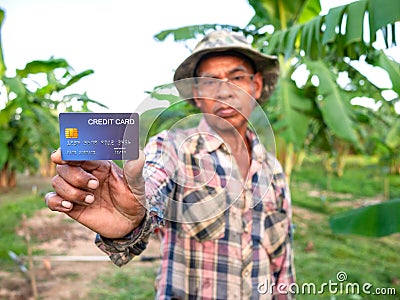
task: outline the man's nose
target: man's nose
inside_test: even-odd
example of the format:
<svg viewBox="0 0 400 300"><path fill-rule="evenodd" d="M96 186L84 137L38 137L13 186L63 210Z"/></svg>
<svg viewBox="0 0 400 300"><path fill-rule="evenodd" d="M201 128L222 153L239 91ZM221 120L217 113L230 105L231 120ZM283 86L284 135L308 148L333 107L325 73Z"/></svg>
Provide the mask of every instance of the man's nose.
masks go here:
<svg viewBox="0 0 400 300"><path fill-rule="evenodd" d="M224 99L231 98L233 97L233 93L232 84L227 80L229 79L223 79L219 81L217 90L216 91L216 97L219 99Z"/></svg>

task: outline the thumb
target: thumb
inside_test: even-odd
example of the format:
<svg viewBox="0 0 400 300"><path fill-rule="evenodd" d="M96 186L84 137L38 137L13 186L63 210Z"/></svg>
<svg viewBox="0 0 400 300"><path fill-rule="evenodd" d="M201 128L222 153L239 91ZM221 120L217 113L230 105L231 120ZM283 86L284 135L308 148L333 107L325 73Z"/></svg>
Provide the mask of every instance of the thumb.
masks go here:
<svg viewBox="0 0 400 300"><path fill-rule="evenodd" d="M139 155L138 159L134 160L130 160L125 163L123 168L124 170L124 175L127 182L133 194L137 196L143 196L144 194L144 181L142 173L143 173L143 169L145 161L145 156L143 152L144 151L139 151Z"/></svg>

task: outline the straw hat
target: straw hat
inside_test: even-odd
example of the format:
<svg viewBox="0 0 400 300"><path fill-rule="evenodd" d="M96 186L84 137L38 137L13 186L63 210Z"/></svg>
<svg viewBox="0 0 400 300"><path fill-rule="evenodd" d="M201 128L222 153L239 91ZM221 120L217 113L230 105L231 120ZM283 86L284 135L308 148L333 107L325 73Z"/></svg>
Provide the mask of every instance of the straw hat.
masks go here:
<svg viewBox="0 0 400 300"><path fill-rule="evenodd" d="M176 70L174 76L174 82L179 82L176 85L182 97L189 100L192 96L191 88L189 88L182 83L183 81L179 84L181 80L195 77L196 68L200 60L206 55L213 53L219 53L223 52L232 53L237 53L246 57L253 63L256 69L255 71L262 73L264 88L261 97L257 100L261 103L265 102L270 97L276 86L279 75L279 63L276 57L274 56L264 54L253 48L243 35L238 33L226 30L217 30L208 34L197 44L192 53L192 54L183 61Z"/></svg>

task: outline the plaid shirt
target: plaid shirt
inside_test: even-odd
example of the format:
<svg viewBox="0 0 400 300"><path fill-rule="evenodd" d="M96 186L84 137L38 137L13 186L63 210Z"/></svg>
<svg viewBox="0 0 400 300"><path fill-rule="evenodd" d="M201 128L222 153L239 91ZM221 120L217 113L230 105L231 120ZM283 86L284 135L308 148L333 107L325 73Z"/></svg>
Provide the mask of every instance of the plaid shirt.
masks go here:
<svg viewBox="0 0 400 300"><path fill-rule="evenodd" d="M121 266L145 249L150 235L156 227L162 232L162 261L157 280L157 299L292 299L291 295L277 294L277 288L279 284L288 286L295 281L293 260L290 193L280 165L277 160L266 151L252 131L247 130L247 136L252 148L252 157L248 178L244 180L227 147L203 119L197 128L172 132L163 132L150 140L145 149L146 163L144 174L146 181L146 194L149 204L149 211L141 226L128 236L120 240L109 240L98 236L96 243L102 250L110 255L112 262Z"/></svg>

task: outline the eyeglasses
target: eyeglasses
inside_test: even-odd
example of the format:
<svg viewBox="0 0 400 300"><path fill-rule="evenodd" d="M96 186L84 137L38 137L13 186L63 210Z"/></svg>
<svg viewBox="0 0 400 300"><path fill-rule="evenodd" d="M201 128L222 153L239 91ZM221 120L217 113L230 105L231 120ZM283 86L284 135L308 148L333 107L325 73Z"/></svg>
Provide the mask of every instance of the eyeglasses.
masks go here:
<svg viewBox="0 0 400 300"><path fill-rule="evenodd" d="M239 87L244 88L248 87L252 82L255 74L240 73L242 74L232 74L225 78L203 77L196 78L196 85L199 90L203 93L208 95L216 92L220 88L221 84L226 82L234 84Z"/></svg>

